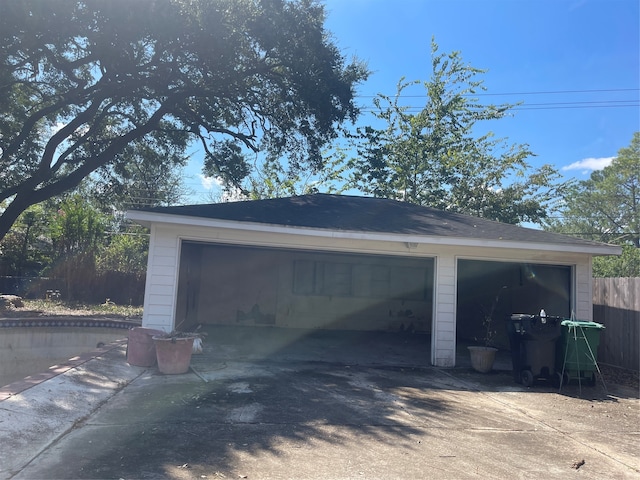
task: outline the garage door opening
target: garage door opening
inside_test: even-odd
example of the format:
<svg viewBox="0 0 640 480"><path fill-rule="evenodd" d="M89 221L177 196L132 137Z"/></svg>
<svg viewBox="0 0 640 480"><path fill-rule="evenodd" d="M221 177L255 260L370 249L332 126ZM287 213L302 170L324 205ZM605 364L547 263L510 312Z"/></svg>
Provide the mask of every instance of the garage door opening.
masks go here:
<svg viewBox="0 0 640 480"><path fill-rule="evenodd" d="M459 260L457 272L457 340L459 345L473 344L484 337L482 324L485 313L490 311L493 302L499 296L493 316L497 333L494 342L498 348L509 349L509 344L505 322L512 313L523 313L538 314L542 308L549 315L570 316L572 308L572 266L473 260Z"/></svg>
<svg viewBox="0 0 640 480"><path fill-rule="evenodd" d="M183 328L201 325L265 326L314 330L346 330L357 331L431 333L433 306L434 258L412 258L224 245L184 241L182 245L176 311L176 324Z"/></svg>

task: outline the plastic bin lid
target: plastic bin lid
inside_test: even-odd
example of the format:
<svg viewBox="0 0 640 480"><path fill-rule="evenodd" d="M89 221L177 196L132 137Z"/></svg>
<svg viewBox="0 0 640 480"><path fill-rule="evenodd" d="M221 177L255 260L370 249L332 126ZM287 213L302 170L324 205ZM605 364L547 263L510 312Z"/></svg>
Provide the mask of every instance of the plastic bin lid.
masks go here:
<svg viewBox="0 0 640 480"><path fill-rule="evenodd" d="M601 329L606 328L601 324L596 322L579 320L572 320L568 319L561 322L561 325L571 328L575 328L579 327L584 328L590 328Z"/></svg>

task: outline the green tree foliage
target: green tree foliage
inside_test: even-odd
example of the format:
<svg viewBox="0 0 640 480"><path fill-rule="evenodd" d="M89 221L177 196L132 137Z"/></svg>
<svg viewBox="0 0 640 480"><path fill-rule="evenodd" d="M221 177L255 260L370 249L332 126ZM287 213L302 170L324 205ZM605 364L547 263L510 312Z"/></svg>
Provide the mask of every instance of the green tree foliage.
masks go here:
<svg viewBox="0 0 640 480"><path fill-rule="evenodd" d="M509 104L495 105L484 105L472 96L486 88L478 76L485 72L465 64L457 51L447 55L438 53L437 43L432 42L432 76L430 80L409 82L401 78L394 98L379 94L374 100L375 115L385 126L381 128L367 127L358 130L356 137L358 156L351 164L354 172L352 185L364 192L379 197L391 198L510 223L536 222L545 217L554 193L554 182L558 177L557 171L547 165L532 171L526 160L531 154L527 145L510 145L503 139L496 139L492 133L476 136L476 130L485 126L485 122L504 118L513 106ZM417 113L412 113L410 107L403 104L405 91L419 84L423 85L427 99L426 105Z"/></svg>
<svg viewBox="0 0 640 480"><path fill-rule="evenodd" d="M144 275L146 271L149 239L145 231L141 228L131 228L127 233L114 234L111 238L108 244L103 250L96 261L97 271L101 273L108 272L117 272L128 273L138 275Z"/></svg>
<svg viewBox="0 0 640 480"><path fill-rule="evenodd" d="M76 188L84 178L107 165L125 164L130 152L152 142L159 157L181 154L195 141L206 153L206 171L237 185L250 170L241 152L261 150L276 158L286 151L288 163L301 167L322 165L321 148L335 137L338 124L355 118L358 112L353 100L355 85L366 78L367 70L359 61L347 62L324 29L324 8L312 0L86 0L80 1L0 0L0 202L8 201L0 214L0 240L26 208Z"/></svg>
<svg viewBox="0 0 640 480"><path fill-rule="evenodd" d="M347 169L346 154L337 148L334 154L325 156L322 169L318 171L302 171L298 169L288 168L280 162L270 158L263 162L248 178L243 189L247 197L251 199L260 199L320 193L341 193L346 188L347 178Z"/></svg>
<svg viewBox="0 0 640 480"><path fill-rule="evenodd" d="M76 193L62 201L57 210L51 212L50 234L53 246L54 255L51 263L46 271L47 275L64 281L63 295L68 299L77 300L90 297L92 286L90 281L96 274L95 261L96 257L102 246L107 222L105 217L94 207L88 204L84 198Z"/></svg>
<svg viewBox="0 0 640 480"><path fill-rule="evenodd" d="M43 205L37 205L29 208L20 216L6 236L0 242L0 275L15 276L37 276L41 271L51 260L51 244L49 236L47 212Z"/></svg>
<svg viewBox="0 0 640 480"><path fill-rule="evenodd" d="M558 218L550 219L546 224L546 229L591 240L621 245L624 247L622 257L594 258L594 275L599 277L606 276L640 276L640 132L635 132L629 147L620 149L617 156L610 165L599 171L594 171L588 180L579 182L564 190L563 201L564 206Z"/></svg>
<svg viewBox="0 0 640 480"><path fill-rule="evenodd" d="M152 141L147 140L129 145L117 160L101 168L87 179L81 187L84 194L98 205L104 213L121 212L128 209L174 205L183 201L187 194L187 190L184 186L182 171L188 159L183 153L181 146L164 145L160 148Z"/></svg>
<svg viewBox="0 0 640 480"><path fill-rule="evenodd" d="M18 293L29 296L44 295L44 289L53 287L61 290L64 299L86 302L104 302L106 298L119 303L141 303L143 298L148 246L148 232L144 227L128 225L121 221L121 213L104 215L97 206L88 201L93 196L85 189L61 199L52 199L27 209L0 243L0 276L49 277L44 281L22 282L15 283L20 287L30 287Z"/></svg>
<svg viewBox="0 0 640 480"><path fill-rule="evenodd" d="M88 204L81 196L76 194L63 201L51 219L50 232L56 254L60 257L83 252L95 252L100 246L105 233L106 219L97 209Z"/></svg>
<svg viewBox="0 0 640 480"><path fill-rule="evenodd" d="M640 277L640 249L629 244L622 245L622 254L619 256L595 257L593 260L593 276L597 278L622 277Z"/></svg>

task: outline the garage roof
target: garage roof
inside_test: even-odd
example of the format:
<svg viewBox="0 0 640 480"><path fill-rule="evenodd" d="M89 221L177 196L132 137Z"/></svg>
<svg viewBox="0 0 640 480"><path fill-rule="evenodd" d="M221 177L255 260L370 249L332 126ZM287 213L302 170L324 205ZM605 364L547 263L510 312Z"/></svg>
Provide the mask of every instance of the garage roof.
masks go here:
<svg viewBox="0 0 640 480"><path fill-rule="evenodd" d="M129 218L147 225L154 221L173 223L171 218L175 216L219 220L255 224L335 231L408 236L422 236L473 239L496 241L538 243L583 247L587 250L595 249L594 253L617 254L618 247L535 229L527 228L393 200L358 196L317 194L281 198L208 204L149 208L128 213ZM145 215L140 212L148 212L154 215Z"/></svg>

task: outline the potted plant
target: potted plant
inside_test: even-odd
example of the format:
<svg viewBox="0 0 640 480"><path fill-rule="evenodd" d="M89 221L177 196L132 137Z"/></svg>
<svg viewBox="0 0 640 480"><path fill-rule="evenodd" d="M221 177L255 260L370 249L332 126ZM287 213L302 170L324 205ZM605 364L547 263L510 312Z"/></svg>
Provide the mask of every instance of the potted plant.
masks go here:
<svg viewBox="0 0 640 480"><path fill-rule="evenodd" d="M128 331L127 354L127 362L132 365L146 367L150 367L155 365L157 361L157 357L155 343L152 337L165 334L160 330L141 327L133 327Z"/></svg>
<svg viewBox="0 0 640 480"><path fill-rule="evenodd" d="M153 340L155 344L158 368L161 373L166 374L180 374L185 373L189 370L191 359L194 349L194 342L198 339L198 347L204 334L197 332L189 332L173 331L171 332L153 336Z"/></svg>
<svg viewBox="0 0 640 480"><path fill-rule="evenodd" d="M497 293L489 310L483 307L480 308L483 313L483 332L482 345L470 346L467 347L470 353L472 369L482 373L489 373L493 368L496 354L498 349L493 346L494 339L497 333L494 326L494 316L496 308L503 290L508 287L502 286Z"/></svg>

